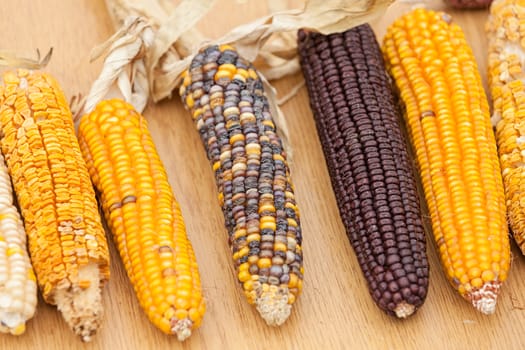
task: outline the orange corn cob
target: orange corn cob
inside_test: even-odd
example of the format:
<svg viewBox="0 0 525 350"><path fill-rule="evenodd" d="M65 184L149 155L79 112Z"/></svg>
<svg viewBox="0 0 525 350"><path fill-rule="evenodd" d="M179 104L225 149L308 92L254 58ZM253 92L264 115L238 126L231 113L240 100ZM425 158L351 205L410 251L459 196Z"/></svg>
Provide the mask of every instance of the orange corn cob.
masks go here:
<svg viewBox="0 0 525 350"><path fill-rule="evenodd" d="M94 184L99 192L102 207L128 275L133 285L139 301L152 323L167 334L176 334L181 341L191 335L191 331L200 325L205 309L197 263L192 246L187 237L181 212L148 129L146 120L127 103L117 99L101 101L92 112L82 118L78 130L80 146Z"/></svg>
<svg viewBox="0 0 525 350"><path fill-rule="evenodd" d="M12 180L27 232L31 257L41 291L45 301L58 307L68 324L84 341L88 341L100 326L103 311L101 289L109 277L109 253L93 188L76 139L70 110L58 83L47 73L19 70L15 72L6 72L3 76L4 85L0 110L1 146Z"/></svg>
<svg viewBox="0 0 525 350"><path fill-rule="evenodd" d="M486 314L494 313L500 285L506 280L510 263L510 251L502 181L495 140L490 121L488 104L474 57L460 27L451 22L451 17L444 13L421 9L416 9L395 21L388 29L384 41L384 51L387 67L394 78L405 108L404 114L411 141L415 150L420 174L431 219L434 236L445 272L453 287L477 309Z"/></svg>

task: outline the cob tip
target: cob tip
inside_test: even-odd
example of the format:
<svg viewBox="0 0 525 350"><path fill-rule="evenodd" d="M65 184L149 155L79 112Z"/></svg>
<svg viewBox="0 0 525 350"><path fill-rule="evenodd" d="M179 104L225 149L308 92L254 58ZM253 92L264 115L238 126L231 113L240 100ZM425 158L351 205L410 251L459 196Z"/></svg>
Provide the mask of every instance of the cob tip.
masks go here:
<svg viewBox="0 0 525 350"><path fill-rule="evenodd" d="M20 335L24 333L26 328L25 322L26 321L22 314L17 312L0 311L0 333L8 333L14 335Z"/></svg>
<svg viewBox="0 0 525 350"><path fill-rule="evenodd" d="M103 312L101 290L101 275L99 267L96 263L91 263L78 269L78 281L72 285L64 288L60 287L57 288L54 296L58 310L62 313L64 319L74 332L81 338L83 342L89 342L100 326Z"/></svg>
<svg viewBox="0 0 525 350"><path fill-rule="evenodd" d="M501 281L496 280L485 283L482 287L471 292L467 297L471 302L475 309L486 315L494 314L496 307L497 298L501 285Z"/></svg>
<svg viewBox="0 0 525 350"><path fill-rule="evenodd" d="M172 326L171 331L177 335L177 339L181 342L190 337L192 333L191 331L193 324L193 323L190 319L186 318L180 320L176 318L171 319Z"/></svg>
<svg viewBox="0 0 525 350"><path fill-rule="evenodd" d="M415 306L404 301L399 304L398 304L394 310L395 315L399 318L406 318L414 313L416 309Z"/></svg>
<svg viewBox="0 0 525 350"><path fill-rule="evenodd" d="M280 286L280 287L273 285L272 286L264 285L262 287L262 292L258 293L258 296L255 301L256 307L257 310L269 326L281 326L287 319L291 312L291 306L288 302L289 291L287 286Z"/></svg>

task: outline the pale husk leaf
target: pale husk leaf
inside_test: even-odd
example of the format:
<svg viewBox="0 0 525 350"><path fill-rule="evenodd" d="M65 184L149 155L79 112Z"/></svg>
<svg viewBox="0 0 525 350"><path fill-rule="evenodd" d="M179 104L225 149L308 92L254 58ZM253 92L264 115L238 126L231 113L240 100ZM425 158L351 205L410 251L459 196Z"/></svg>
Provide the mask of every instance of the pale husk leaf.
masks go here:
<svg viewBox="0 0 525 350"><path fill-rule="evenodd" d="M239 26L217 38L209 40L202 36L195 28L199 22L213 7L215 0L181 0L176 5L168 0L105 0L115 28L121 28L108 41L93 50L92 59L107 52L103 69L86 100L84 113L94 107L103 97L104 92L109 92L111 85L116 84L124 97L141 112L149 99L155 102L171 96L180 82L181 76L200 49L211 44L232 44L244 58L254 63L265 83L265 87L276 124L288 154L291 159L286 123L278 106L275 89L268 83L268 79L278 79L300 70L297 54L296 33L298 29L303 28L324 33L339 32L372 20L384 13L393 0L306 0L302 9L283 9L283 1L267 0L270 14L243 25ZM129 26L134 21L139 21L140 25Z"/></svg>
<svg viewBox="0 0 525 350"><path fill-rule="evenodd" d="M170 96L180 81L180 75L187 68L193 57L202 47L211 44L233 44L243 57L255 63L257 69L269 79L277 79L298 71L295 34L298 29L304 28L325 33L343 31L355 26L372 20L383 13L394 0L306 0L303 9L283 9L282 1L268 0L268 7L272 12L268 15L246 24L237 27L216 39L206 40L194 28L201 19L208 14L215 2L214 0L182 0L175 6L172 2L165 0L106 0L107 6L115 25L121 26L127 16L145 16L156 32L154 43L146 53L146 65L150 87L151 98L155 102ZM271 45L264 45L271 39Z"/></svg>

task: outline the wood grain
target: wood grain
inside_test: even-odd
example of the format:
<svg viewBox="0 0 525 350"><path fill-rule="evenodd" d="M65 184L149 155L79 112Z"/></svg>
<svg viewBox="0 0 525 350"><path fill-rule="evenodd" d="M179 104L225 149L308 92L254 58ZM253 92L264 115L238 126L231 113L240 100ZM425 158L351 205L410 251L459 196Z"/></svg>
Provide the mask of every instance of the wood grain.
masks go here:
<svg viewBox="0 0 525 350"><path fill-rule="evenodd" d="M304 263L306 271L303 294L295 305L290 319L280 328L268 328L253 308L246 303L235 280L221 211L218 205L214 179L198 135L175 93L173 100L147 107L145 114L176 195L180 202L187 226L199 263L208 310L201 328L183 344L155 329L140 309L113 245L112 252L111 281L103 293L106 313L104 326L91 344L83 344L68 329L55 308L47 305L40 298L37 314L29 323L25 334L18 338L0 334L0 348L4 350L21 349L354 349L522 349L525 324L525 268L524 259L513 244L514 259L510 276L502 291L496 314L491 316L481 316L447 284L437 258L435 246L429 236L428 245L431 269L430 289L426 303L417 314L405 321L399 321L383 314L372 302L340 219L309 106L305 88L282 107L291 131L290 139L293 150L292 174L301 215L304 237ZM0 15L1 46L23 56L33 56L36 48L44 50L54 46L54 55L47 69L61 82L68 98L79 92L86 93L101 67L101 61L89 63L89 50L113 33L103 0L2 0ZM246 1L242 4L233 0L218 1L214 12L199 24L205 34L214 37L235 26L265 13L264 1ZM453 11L454 20L463 27L474 50L486 83L486 38L484 27L487 10L460 13ZM398 15L412 7L413 3L397 3L391 7L385 16L373 24L380 39L387 25ZM281 94L302 81L300 73L275 83ZM443 9L444 5L439 0L431 0L426 6Z"/></svg>

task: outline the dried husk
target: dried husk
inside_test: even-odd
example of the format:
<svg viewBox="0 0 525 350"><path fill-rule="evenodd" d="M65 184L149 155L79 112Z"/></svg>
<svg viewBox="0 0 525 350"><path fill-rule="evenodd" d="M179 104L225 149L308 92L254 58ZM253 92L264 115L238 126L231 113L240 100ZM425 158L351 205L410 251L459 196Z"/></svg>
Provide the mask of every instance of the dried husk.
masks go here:
<svg viewBox="0 0 525 350"><path fill-rule="evenodd" d="M7 67L13 67L29 69L40 69L46 66L51 58L53 50L51 47L48 52L41 59L40 51L37 49L36 51L37 55L36 59L21 57L17 56L15 53L7 51L0 51L0 66Z"/></svg>
<svg viewBox="0 0 525 350"><path fill-rule="evenodd" d="M155 102L170 96L180 81L180 76L199 49L206 45L218 43L223 44L233 44L242 56L255 63L258 70L268 79L276 79L298 71L295 34L300 27L327 33L342 31L373 19L384 12L392 0L306 0L303 9L282 9L282 1L270 0L268 6L272 12L268 15L238 27L216 39L206 40L195 28L200 19L208 13L216 0L181 0L176 5L170 0L106 0L107 8L116 28L124 28L128 17L142 17L155 33L152 45L143 41L145 50L129 50L145 55L145 67L149 84L150 97ZM114 35L102 46L110 52L118 48L122 49L122 45L111 45L122 36L141 38L144 32L137 30L131 31L127 25L127 30ZM107 51L96 48L93 54L94 59ZM128 53L125 61L129 61L132 54ZM129 92L123 95L131 96ZM266 45L269 39L273 39Z"/></svg>
<svg viewBox="0 0 525 350"><path fill-rule="evenodd" d="M267 0L270 14L238 27L214 39L206 39L196 28L197 24L213 7L215 0L181 0L176 4L168 0L106 0L107 8L117 31L109 40L93 50L92 59L105 55L105 60L102 72L93 86L80 113L88 112L116 86L124 98L141 113L149 99L156 102L170 96L180 82L181 74L189 65L195 54L202 48L211 44L233 44L241 56L252 62L261 74L277 126L290 157L291 150L288 143L286 124L278 107L275 91L267 80L282 78L299 70L296 47L296 32L300 27L324 33L338 32L374 19L384 13L393 0L305 0L303 9L283 9L283 1Z"/></svg>

